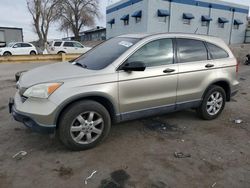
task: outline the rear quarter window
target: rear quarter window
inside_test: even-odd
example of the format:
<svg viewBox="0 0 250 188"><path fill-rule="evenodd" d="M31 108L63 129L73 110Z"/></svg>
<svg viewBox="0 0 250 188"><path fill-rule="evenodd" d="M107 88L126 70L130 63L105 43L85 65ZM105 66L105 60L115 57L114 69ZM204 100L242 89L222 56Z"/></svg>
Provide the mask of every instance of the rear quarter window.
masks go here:
<svg viewBox="0 0 250 188"><path fill-rule="evenodd" d="M55 42L54 45L56 47L61 46L62 42Z"/></svg>
<svg viewBox="0 0 250 188"><path fill-rule="evenodd" d="M229 54L223 49L213 44L209 43L207 43L207 46L212 59L220 59L229 57Z"/></svg>

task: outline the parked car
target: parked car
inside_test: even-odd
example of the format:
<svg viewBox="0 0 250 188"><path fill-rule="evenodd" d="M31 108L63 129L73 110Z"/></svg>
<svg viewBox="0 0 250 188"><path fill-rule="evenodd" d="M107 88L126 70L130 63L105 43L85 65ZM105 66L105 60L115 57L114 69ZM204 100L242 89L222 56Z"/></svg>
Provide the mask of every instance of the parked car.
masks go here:
<svg viewBox="0 0 250 188"><path fill-rule="evenodd" d="M69 148L73 150L80 150L92 148L105 139L110 131L111 123L121 122L190 108L196 109L200 117L206 120L212 120L219 116L225 105L238 90L239 81L237 81L238 65L236 59L226 44L220 39L208 36L185 34L136 34L132 35L125 35L113 38L99 45L73 62L58 63L37 68L22 74L17 85L18 90L14 98L9 101L10 111L16 120L37 131L53 132L57 131L62 142Z"/></svg>
<svg viewBox="0 0 250 188"><path fill-rule="evenodd" d="M83 45L79 42L75 41L52 41L49 46L48 51L51 54L58 54L65 53L80 54L85 53L92 48L88 47L87 47Z"/></svg>
<svg viewBox="0 0 250 188"><path fill-rule="evenodd" d="M247 54L246 57L245 65L250 65L250 54Z"/></svg>
<svg viewBox="0 0 250 188"><path fill-rule="evenodd" d="M13 42L15 43L10 43L5 47L4 48L0 48L0 54L1 56L18 55L36 55L37 53L37 51L34 45L30 43L20 42Z"/></svg>

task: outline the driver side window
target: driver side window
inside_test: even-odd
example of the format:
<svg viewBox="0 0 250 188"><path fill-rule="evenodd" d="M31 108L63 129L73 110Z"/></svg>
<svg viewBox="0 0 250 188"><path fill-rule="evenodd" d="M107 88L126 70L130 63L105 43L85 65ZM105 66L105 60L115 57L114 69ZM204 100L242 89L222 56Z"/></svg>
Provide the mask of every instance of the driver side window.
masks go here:
<svg viewBox="0 0 250 188"><path fill-rule="evenodd" d="M20 48L21 47L21 43L17 43L12 47L15 48Z"/></svg>
<svg viewBox="0 0 250 188"><path fill-rule="evenodd" d="M131 56L127 59L127 63L135 62L139 62L138 61L143 63L148 67L165 65L174 63L173 62L173 46L172 39L160 39L148 43L142 47Z"/></svg>

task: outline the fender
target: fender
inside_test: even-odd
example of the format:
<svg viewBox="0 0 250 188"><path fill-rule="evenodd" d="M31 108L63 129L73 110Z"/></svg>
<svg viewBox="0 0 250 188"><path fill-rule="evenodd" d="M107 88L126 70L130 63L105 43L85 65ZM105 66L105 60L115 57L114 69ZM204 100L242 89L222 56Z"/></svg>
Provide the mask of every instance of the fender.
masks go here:
<svg viewBox="0 0 250 188"><path fill-rule="evenodd" d="M112 120L116 122L118 122L120 119L120 115L118 115L118 110L116 106L114 105L115 103L111 97L104 93L98 92L94 92L96 93L89 93L79 94L71 97L67 99L61 104L58 107L56 111L54 124L56 124L57 125L59 118L64 109L66 108L73 103L80 100L88 99L93 100L102 104L109 112ZM101 100L102 102L99 101Z"/></svg>

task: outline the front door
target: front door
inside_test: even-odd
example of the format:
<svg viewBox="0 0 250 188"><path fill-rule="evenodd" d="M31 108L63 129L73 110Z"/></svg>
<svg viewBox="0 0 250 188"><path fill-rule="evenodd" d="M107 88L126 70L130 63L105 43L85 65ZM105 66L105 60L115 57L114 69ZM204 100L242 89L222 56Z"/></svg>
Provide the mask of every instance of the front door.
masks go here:
<svg viewBox="0 0 250 188"><path fill-rule="evenodd" d="M129 119L133 119L141 117L155 114L160 112L169 111L173 111L175 108L177 83L178 65L174 63L174 52L172 39L159 39L148 43L142 47L127 59L125 63L138 62L142 62L146 65L146 69L140 72L134 71L130 72L122 71L124 70L119 71L119 99L121 116L123 120Z"/></svg>
<svg viewBox="0 0 250 188"><path fill-rule="evenodd" d="M12 54L15 55L22 55L23 53L23 49L21 45L21 43L16 43L13 47L14 49Z"/></svg>

